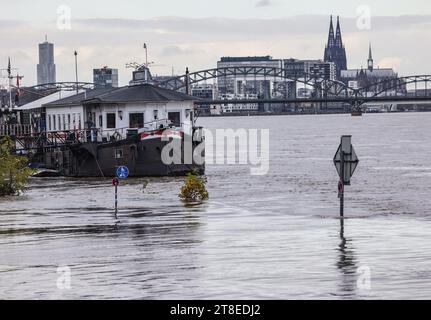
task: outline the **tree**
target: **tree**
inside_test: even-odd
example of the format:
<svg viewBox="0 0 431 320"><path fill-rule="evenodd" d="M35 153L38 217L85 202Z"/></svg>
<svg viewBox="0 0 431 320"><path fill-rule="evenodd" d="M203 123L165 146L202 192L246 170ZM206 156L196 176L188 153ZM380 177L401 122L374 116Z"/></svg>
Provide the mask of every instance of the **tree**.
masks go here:
<svg viewBox="0 0 431 320"><path fill-rule="evenodd" d="M11 195L18 194L25 189L29 177L34 171L28 167L28 161L26 157L13 154L14 146L14 142L8 137L4 137L0 139L0 196Z"/></svg>

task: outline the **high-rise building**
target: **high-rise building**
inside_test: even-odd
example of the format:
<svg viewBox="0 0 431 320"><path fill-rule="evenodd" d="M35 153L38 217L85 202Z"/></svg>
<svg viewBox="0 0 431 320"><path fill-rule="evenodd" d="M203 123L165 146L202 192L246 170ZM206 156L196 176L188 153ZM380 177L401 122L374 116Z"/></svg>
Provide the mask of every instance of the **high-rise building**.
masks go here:
<svg viewBox="0 0 431 320"><path fill-rule="evenodd" d="M54 63L54 44L47 41L47 38L45 38L45 42L39 44L39 63L37 66L37 84L56 83L56 67Z"/></svg>
<svg viewBox="0 0 431 320"><path fill-rule="evenodd" d="M93 82L96 88L97 87L118 87L118 69L113 69L106 66L105 67L98 69L93 69Z"/></svg>
<svg viewBox="0 0 431 320"><path fill-rule="evenodd" d="M325 46L324 57L324 62L334 62L336 67L336 76L340 78L341 70L347 70L347 64L346 51L342 41L341 30L340 26L339 17L337 17L337 22L335 36L334 31L332 17L331 15L330 21L330 25L327 45Z"/></svg>

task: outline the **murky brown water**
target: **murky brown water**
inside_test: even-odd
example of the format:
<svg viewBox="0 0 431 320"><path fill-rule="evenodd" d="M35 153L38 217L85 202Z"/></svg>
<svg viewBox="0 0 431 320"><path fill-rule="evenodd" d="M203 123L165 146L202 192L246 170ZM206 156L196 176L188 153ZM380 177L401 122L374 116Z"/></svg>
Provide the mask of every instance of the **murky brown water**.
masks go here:
<svg viewBox="0 0 431 320"><path fill-rule="evenodd" d="M270 172L264 176L251 176L249 166L207 166L207 172L210 200L200 205L185 207L177 197L183 179L179 178L130 179L120 187L120 223L113 222L113 191L110 180L53 178L32 180L30 188L24 196L0 199L0 298L42 299L47 298L73 299L84 298L178 299L199 298L276 298L280 299L305 298L431 298L431 143L430 134L431 113L365 115L357 118L346 115L210 118L199 119L199 124L209 128L269 128L271 138L270 151ZM360 162L350 187L346 187L346 218L342 235L338 218L337 177L332 160L342 134L351 134ZM68 266L71 273L71 288L58 288L58 267ZM369 271L369 286L363 285L362 278Z"/></svg>

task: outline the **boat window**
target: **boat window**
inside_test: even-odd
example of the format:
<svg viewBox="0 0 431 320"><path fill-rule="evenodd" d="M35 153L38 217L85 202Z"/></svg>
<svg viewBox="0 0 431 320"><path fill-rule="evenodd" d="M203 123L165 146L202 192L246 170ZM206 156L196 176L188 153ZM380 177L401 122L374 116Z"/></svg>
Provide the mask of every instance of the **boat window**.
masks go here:
<svg viewBox="0 0 431 320"><path fill-rule="evenodd" d="M118 159L123 158L123 150L121 149L115 149L115 158Z"/></svg>
<svg viewBox="0 0 431 320"><path fill-rule="evenodd" d="M106 114L107 122L107 128L110 129L116 128L116 114L114 113L108 113Z"/></svg>
<svg viewBox="0 0 431 320"><path fill-rule="evenodd" d="M143 128L144 126L144 117L143 113L130 113L129 116L129 127L132 128Z"/></svg>
<svg viewBox="0 0 431 320"><path fill-rule="evenodd" d="M168 120L170 120L174 126L178 127L181 126L180 112L168 112Z"/></svg>

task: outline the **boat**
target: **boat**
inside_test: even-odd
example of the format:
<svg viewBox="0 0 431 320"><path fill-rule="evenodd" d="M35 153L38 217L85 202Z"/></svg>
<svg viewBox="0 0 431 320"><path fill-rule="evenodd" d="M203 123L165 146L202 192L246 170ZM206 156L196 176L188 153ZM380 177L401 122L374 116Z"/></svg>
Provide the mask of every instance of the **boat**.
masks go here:
<svg viewBox="0 0 431 320"><path fill-rule="evenodd" d="M128 166L130 177L157 176L176 176L194 172L204 175L205 169L204 155L205 155L203 128L195 125L195 97L155 86L149 83L140 83L117 88L99 88L91 89L48 102L46 98L41 105L31 102L38 108L21 108L24 114L23 119L34 119L25 125L32 127L28 134L15 136L19 149L27 154L31 162L39 164L39 171L51 173L55 172L62 176L71 177L114 177L119 166Z"/></svg>
<svg viewBox="0 0 431 320"><path fill-rule="evenodd" d="M363 113L361 108L359 107L353 107L351 111L351 116L362 116L362 112Z"/></svg>

